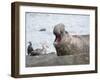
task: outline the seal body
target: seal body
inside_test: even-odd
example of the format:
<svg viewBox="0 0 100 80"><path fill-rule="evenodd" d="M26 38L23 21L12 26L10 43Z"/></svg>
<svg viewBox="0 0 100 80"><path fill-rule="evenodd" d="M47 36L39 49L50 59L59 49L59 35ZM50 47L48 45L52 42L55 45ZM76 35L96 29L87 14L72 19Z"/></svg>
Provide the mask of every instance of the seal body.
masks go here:
<svg viewBox="0 0 100 80"><path fill-rule="evenodd" d="M57 52L58 57L59 56L68 55L77 54L85 52L85 47L87 46L85 42L81 37L77 35L77 36L70 35L66 30L65 32L65 25L61 23L56 25L55 26L53 32L55 36L54 46Z"/></svg>

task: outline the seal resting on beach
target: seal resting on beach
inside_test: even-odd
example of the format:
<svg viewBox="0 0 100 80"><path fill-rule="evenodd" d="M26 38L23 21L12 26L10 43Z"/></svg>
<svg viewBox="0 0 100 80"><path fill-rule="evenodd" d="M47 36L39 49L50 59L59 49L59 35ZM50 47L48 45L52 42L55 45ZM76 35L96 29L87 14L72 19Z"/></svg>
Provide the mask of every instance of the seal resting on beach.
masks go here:
<svg viewBox="0 0 100 80"><path fill-rule="evenodd" d="M61 23L56 25L55 24L53 32L55 36L54 46L57 52L57 54L58 56L69 55L75 54L84 53L86 49L85 49L87 45L86 45L84 40L79 36L77 35L75 36L71 35L66 31L65 30L65 25ZM87 51L89 51L88 49Z"/></svg>

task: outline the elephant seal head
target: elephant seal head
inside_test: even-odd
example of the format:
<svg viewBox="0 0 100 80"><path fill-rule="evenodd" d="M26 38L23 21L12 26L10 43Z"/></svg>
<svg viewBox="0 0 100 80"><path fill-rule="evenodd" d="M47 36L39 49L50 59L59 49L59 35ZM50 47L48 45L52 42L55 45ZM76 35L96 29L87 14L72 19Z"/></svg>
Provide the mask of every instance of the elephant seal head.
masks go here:
<svg viewBox="0 0 100 80"><path fill-rule="evenodd" d="M55 26L53 32L55 36L55 42L61 43L60 42L64 36L67 32L66 30L65 32L65 25L61 23L60 23L56 25Z"/></svg>

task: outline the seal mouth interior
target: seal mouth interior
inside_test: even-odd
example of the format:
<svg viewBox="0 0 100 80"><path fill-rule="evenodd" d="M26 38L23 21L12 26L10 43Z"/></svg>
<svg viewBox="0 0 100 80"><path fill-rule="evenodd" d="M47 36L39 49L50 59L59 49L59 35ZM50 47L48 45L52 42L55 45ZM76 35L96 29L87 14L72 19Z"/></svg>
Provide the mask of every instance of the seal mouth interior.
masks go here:
<svg viewBox="0 0 100 80"><path fill-rule="evenodd" d="M60 34L56 34L56 39L55 40L56 42L60 42L61 40L61 35Z"/></svg>

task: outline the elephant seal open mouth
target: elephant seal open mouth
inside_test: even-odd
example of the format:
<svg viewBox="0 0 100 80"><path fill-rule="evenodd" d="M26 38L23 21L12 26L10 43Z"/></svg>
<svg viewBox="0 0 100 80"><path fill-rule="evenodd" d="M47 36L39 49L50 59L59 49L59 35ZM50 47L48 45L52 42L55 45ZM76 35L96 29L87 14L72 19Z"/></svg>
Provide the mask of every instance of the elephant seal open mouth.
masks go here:
<svg viewBox="0 0 100 80"><path fill-rule="evenodd" d="M61 40L61 35L60 34L56 34L56 37L55 42L60 42Z"/></svg>

